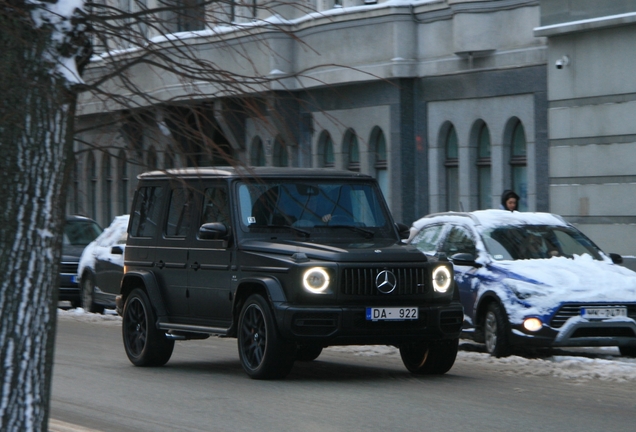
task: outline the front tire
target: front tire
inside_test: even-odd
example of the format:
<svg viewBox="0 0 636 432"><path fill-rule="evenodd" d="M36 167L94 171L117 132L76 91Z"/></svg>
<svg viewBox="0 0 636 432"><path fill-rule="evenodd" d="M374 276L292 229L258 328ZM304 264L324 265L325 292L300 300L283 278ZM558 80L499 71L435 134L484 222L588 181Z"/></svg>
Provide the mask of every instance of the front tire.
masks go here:
<svg viewBox="0 0 636 432"><path fill-rule="evenodd" d="M444 374L450 370L454 364L458 350L459 339L437 341L403 345L399 349L402 360L405 366L411 373L427 375L440 375Z"/></svg>
<svg viewBox="0 0 636 432"><path fill-rule="evenodd" d="M94 300L95 286L93 279L90 275L86 275L82 280L81 287L81 291L82 307L87 311L91 313L103 313L104 307L100 305L95 304Z"/></svg>
<svg viewBox="0 0 636 432"><path fill-rule="evenodd" d="M130 361L137 366L161 366L168 362L174 349L174 340L167 339L155 326L156 319L147 295L142 289L137 288L133 290L126 300L123 312L122 327L122 333L125 350Z"/></svg>
<svg viewBox="0 0 636 432"><path fill-rule="evenodd" d="M489 353L496 357L505 357L510 355L512 350L510 340L509 322L505 313L501 306L497 303L493 302L488 307L484 321L484 336L486 348Z"/></svg>
<svg viewBox="0 0 636 432"><path fill-rule="evenodd" d="M243 307L239 318L238 333L238 347L240 360L244 370L251 379L277 379L284 378L291 370L295 357L296 349L295 345L288 342L281 338L276 328L272 312L267 302L262 296L255 294L249 297Z"/></svg>

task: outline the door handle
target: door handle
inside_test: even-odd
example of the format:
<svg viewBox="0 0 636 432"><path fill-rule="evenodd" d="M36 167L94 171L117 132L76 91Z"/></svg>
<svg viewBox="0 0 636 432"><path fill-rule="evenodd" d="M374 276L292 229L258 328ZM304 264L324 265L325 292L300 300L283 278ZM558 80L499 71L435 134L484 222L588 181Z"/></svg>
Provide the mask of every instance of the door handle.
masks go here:
<svg viewBox="0 0 636 432"><path fill-rule="evenodd" d="M192 264L191 267L193 269L196 271L201 268L201 265L197 262L196 262Z"/></svg>
<svg viewBox="0 0 636 432"><path fill-rule="evenodd" d="M165 266L165 262L164 264L163 260L161 260L154 265L162 270Z"/></svg>

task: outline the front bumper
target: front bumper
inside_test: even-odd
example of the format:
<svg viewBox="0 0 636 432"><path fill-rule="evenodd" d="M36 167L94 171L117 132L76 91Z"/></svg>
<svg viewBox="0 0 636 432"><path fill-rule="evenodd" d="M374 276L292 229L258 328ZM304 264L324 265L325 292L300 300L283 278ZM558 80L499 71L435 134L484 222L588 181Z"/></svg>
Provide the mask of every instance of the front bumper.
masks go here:
<svg viewBox="0 0 636 432"><path fill-rule="evenodd" d="M307 307L291 306L285 303L274 305L278 327L284 338L300 343L310 343L328 345L371 345L375 344L392 345L437 340L458 338L463 324L463 309L459 303L454 302L449 305L419 306L419 319L411 321L366 321L366 307Z"/></svg>
<svg viewBox="0 0 636 432"><path fill-rule="evenodd" d="M512 325L512 344L517 345L540 347L573 347L596 346L636 346L636 321L631 318L599 320L589 320L578 317L572 317L561 328L555 329L546 325L536 333L527 331L520 325Z"/></svg>
<svg viewBox="0 0 636 432"><path fill-rule="evenodd" d="M79 285L77 281L77 275L73 274L61 273L60 276L59 292L58 299L61 301L78 301L80 298L80 290Z"/></svg>

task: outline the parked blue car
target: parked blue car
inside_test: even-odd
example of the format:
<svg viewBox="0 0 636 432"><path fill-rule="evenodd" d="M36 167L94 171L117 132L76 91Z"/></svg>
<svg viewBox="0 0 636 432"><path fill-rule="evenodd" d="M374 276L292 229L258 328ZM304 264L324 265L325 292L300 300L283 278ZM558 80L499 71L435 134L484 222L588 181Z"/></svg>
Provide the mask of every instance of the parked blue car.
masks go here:
<svg viewBox="0 0 636 432"><path fill-rule="evenodd" d="M414 222L408 242L414 245L425 254L449 260L454 264L456 282L465 313L464 334L478 342L484 342L489 353L497 357L508 356L515 347L618 346L622 355L636 357L636 273L617 264L623 259L617 254L606 254L581 232L559 216L547 213L512 212L503 210L485 210L466 213L453 212L430 215Z"/></svg>

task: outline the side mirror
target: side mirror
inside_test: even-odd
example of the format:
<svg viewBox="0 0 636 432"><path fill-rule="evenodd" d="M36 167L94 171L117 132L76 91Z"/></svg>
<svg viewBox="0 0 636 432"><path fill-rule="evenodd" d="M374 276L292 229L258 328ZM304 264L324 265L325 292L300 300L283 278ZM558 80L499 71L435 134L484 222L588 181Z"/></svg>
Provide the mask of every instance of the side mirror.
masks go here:
<svg viewBox="0 0 636 432"><path fill-rule="evenodd" d="M612 260L614 264L621 264L623 263L623 259L621 255L616 253L610 253L609 255Z"/></svg>
<svg viewBox="0 0 636 432"><path fill-rule="evenodd" d="M481 264L479 264L475 261L475 257L469 253L458 253L450 256L450 261L455 265L468 266L477 267L481 267Z"/></svg>
<svg viewBox="0 0 636 432"><path fill-rule="evenodd" d="M124 252L122 247L117 245L111 247L111 254L116 255L123 255L123 251Z"/></svg>
<svg viewBox="0 0 636 432"><path fill-rule="evenodd" d="M228 235L228 229L223 223L215 222L213 223L206 223L202 225L199 229L198 236L201 239L205 239L209 240L214 239L225 239Z"/></svg>
<svg viewBox="0 0 636 432"><path fill-rule="evenodd" d="M404 240L409 238L410 234L410 227L405 224L401 223L395 223L397 229L399 233L400 238Z"/></svg>

